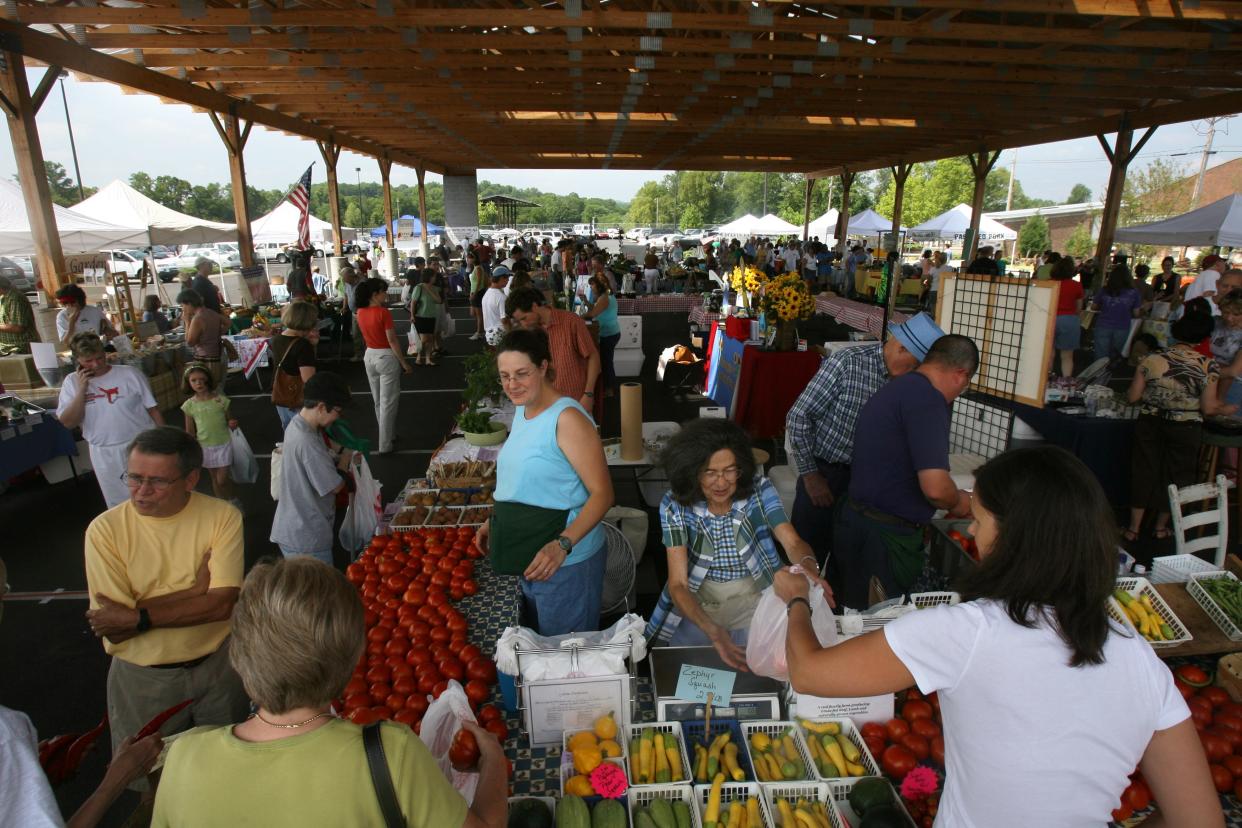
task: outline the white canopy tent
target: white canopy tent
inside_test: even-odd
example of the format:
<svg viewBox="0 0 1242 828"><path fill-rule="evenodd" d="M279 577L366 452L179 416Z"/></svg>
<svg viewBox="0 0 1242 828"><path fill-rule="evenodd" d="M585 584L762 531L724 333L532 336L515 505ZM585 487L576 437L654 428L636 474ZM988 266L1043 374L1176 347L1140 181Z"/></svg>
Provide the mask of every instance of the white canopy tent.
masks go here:
<svg viewBox="0 0 1242 828"><path fill-rule="evenodd" d="M848 225L848 233L852 234L870 236L892 231L892 220L881 215L870 208L858 214L851 216ZM904 231L904 227L899 229Z"/></svg>
<svg viewBox="0 0 1242 828"><path fill-rule="evenodd" d="M1232 194L1201 208L1161 221L1118 229L1113 237L1116 242L1147 244L1164 244L1205 247L1215 246L1242 247L1242 195Z"/></svg>
<svg viewBox="0 0 1242 828"><path fill-rule="evenodd" d="M769 237L796 234L800 235L802 229L774 214L770 213L756 220L752 234Z"/></svg>
<svg viewBox="0 0 1242 828"><path fill-rule="evenodd" d="M267 214L252 222L251 228L253 241L257 244L270 242L281 243L297 242L299 211L289 200L284 200ZM331 223L310 215L309 220L310 237L312 242L322 242L326 239L323 231L327 230L330 239L332 227Z"/></svg>
<svg viewBox="0 0 1242 828"><path fill-rule="evenodd" d="M158 203L119 180L114 180L89 198L70 209L74 212L101 221L119 223L126 226L147 227L147 238L143 243L170 245L182 245L236 240L237 233L235 224L208 221L178 212Z"/></svg>
<svg viewBox="0 0 1242 828"><path fill-rule="evenodd" d="M835 240L835 234L839 213L837 209L833 208L811 221L808 228L809 237L817 237L823 242L831 245Z"/></svg>
<svg viewBox="0 0 1242 828"><path fill-rule="evenodd" d="M95 219L55 205L53 210L63 252L68 255L92 253L105 249L146 245L147 231L145 227L126 227ZM20 255L32 253L35 247L23 194L19 186L11 181L0 180L0 255Z"/></svg>
<svg viewBox="0 0 1242 828"><path fill-rule="evenodd" d="M908 238L922 240L936 239L951 240L963 240L970 225L971 208L964 204L960 204L943 213L909 229ZM1015 240L1018 234L1008 227L984 215L980 220L978 242Z"/></svg>
<svg viewBox="0 0 1242 828"><path fill-rule="evenodd" d="M752 229L759 220L752 214L747 213L743 216L718 228L717 235L731 237L736 237L749 236L753 234Z"/></svg>

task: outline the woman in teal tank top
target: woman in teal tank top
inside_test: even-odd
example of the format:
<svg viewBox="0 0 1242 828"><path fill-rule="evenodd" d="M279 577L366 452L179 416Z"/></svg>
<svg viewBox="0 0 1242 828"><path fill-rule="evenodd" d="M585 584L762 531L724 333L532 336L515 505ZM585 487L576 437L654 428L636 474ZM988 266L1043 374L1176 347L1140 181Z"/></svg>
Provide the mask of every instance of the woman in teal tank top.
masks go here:
<svg viewBox="0 0 1242 828"><path fill-rule="evenodd" d="M613 392L615 384L614 353L620 338L620 327L618 319L618 306L608 276L602 272L591 276L587 298L590 309L584 316L596 319L600 328L599 346L604 382L605 394L610 396Z"/></svg>
<svg viewBox="0 0 1242 828"><path fill-rule="evenodd" d="M498 455L496 496L498 517L504 504L521 504L530 508L515 527L507 523L505 537L518 537L527 527L519 523L543 521L549 511L567 511L563 533L541 546L520 577L528 620L524 623L546 636L598 629L606 557L604 532L600 522L613 503L613 490L600 438L589 415L576 400L561 396L552 385L553 369L547 335L543 330L514 329L506 334L498 346L497 364L505 394L517 406L511 432ZM503 554L510 550L489 550L491 520L480 528L474 540L481 551ZM524 510L504 507L505 516Z"/></svg>

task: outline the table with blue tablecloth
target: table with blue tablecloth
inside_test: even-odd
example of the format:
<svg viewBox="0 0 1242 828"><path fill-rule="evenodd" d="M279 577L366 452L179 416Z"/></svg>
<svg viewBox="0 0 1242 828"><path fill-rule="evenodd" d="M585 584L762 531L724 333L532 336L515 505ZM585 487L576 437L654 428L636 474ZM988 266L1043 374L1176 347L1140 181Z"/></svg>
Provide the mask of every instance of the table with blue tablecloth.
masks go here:
<svg viewBox="0 0 1242 828"><path fill-rule="evenodd" d="M61 456L76 457L76 445L72 433L54 418L47 414L27 418L23 424L10 424L0 429L0 481L4 481L21 474L45 462Z"/></svg>

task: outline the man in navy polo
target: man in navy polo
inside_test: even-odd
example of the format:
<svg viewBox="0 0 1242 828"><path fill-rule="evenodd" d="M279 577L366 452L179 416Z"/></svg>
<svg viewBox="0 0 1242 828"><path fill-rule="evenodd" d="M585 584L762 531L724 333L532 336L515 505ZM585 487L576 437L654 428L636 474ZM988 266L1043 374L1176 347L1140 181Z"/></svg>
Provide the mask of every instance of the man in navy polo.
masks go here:
<svg viewBox="0 0 1242 828"><path fill-rule="evenodd" d="M868 606L871 577L876 577L889 597L908 591L923 568L923 529L937 509L946 509L953 518L970 514L970 494L957 488L950 475L948 454L951 404L967 387L978 366L978 349L970 338L952 333L935 340L919 368L891 381L873 395L862 410L855 430L848 497L837 515L832 548L836 559L834 593L842 605L862 609Z"/></svg>

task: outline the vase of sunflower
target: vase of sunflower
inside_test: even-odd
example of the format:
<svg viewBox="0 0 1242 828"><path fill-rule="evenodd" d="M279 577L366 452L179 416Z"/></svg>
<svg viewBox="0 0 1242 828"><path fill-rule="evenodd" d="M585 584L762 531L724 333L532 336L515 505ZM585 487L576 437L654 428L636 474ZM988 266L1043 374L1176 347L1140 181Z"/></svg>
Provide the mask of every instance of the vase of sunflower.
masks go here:
<svg viewBox="0 0 1242 828"><path fill-rule="evenodd" d="M753 298L760 294L769 280L765 273L751 265L735 267L730 276L730 286L738 295L741 305L749 312L752 308L752 302L757 301Z"/></svg>
<svg viewBox="0 0 1242 828"><path fill-rule="evenodd" d="M776 335L772 346L777 350L787 351L796 349L797 337L796 321L809 318L814 311L814 300L802 279L795 272L777 277L769 281L764 285L759 305L767 320L776 327Z"/></svg>

